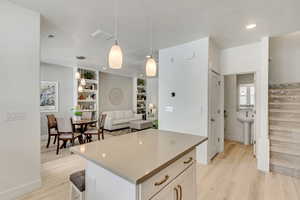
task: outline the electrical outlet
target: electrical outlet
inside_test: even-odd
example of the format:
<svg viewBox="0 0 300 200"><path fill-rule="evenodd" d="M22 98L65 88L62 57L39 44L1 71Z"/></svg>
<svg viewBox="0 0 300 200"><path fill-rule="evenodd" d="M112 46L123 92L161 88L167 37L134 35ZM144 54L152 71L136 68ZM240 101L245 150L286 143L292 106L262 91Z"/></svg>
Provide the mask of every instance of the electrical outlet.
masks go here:
<svg viewBox="0 0 300 200"><path fill-rule="evenodd" d="M5 121L8 122L21 121L26 120L27 116L28 115L24 112L8 112L6 113L6 117Z"/></svg>

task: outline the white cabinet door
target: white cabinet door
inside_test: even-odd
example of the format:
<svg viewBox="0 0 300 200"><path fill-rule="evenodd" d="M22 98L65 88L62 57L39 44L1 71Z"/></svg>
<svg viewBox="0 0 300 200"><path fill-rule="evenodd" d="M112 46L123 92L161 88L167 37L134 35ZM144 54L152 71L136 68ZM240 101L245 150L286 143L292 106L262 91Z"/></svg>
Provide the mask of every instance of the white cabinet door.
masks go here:
<svg viewBox="0 0 300 200"><path fill-rule="evenodd" d="M165 187L165 188L152 198L150 199L153 200L176 200L176 198L174 196L175 188L172 187L172 184L169 184L169 185ZM179 191L177 188L177 192L179 196Z"/></svg>
<svg viewBox="0 0 300 200"><path fill-rule="evenodd" d="M153 200L196 200L196 167L194 163L192 166L191 166L179 176L152 198L150 199Z"/></svg>
<svg viewBox="0 0 300 200"><path fill-rule="evenodd" d="M179 192L179 196L178 199L175 198L174 200L196 200L196 167L194 163L191 167L190 167L182 174L176 179L173 185L173 187L174 187L178 188Z"/></svg>

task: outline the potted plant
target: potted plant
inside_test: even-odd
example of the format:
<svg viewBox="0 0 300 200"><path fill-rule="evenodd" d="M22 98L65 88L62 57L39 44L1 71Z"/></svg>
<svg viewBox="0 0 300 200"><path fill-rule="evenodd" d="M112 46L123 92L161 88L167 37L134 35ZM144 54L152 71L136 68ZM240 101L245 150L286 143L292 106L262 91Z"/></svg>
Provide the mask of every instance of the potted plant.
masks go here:
<svg viewBox="0 0 300 200"><path fill-rule="evenodd" d="M79 107L77 106L74 108L72 108L73 114L74 114L73 119L76 121L81 120L82 114L82 113L83 112L79 111Z"/></svg>

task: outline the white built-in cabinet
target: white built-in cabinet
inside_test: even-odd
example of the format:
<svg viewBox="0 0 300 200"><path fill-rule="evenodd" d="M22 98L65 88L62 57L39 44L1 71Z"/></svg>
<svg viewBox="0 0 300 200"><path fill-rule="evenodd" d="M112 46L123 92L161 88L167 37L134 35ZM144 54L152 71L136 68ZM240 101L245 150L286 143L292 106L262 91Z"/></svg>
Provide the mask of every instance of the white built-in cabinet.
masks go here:
<svg viewBox="0 0 300 200"><path fill-rule="evenodd" d="M197 191L196 188L196 151L194 148L193 150L180 157L180 158L159 171L155 174L140 183L133 183L105 169L91 161L87 161L86 176L86 198L89 200L110 200L114 199L131 200L196 200Z"/></svg>
<svg viewBox="0 0 300 200"><path fill-rule="evenodd" d="M196 198L196 185L194 184L196 176L194 163L193 165L188 168L167 186L151 199L152 200L195 200Z"/></svg>

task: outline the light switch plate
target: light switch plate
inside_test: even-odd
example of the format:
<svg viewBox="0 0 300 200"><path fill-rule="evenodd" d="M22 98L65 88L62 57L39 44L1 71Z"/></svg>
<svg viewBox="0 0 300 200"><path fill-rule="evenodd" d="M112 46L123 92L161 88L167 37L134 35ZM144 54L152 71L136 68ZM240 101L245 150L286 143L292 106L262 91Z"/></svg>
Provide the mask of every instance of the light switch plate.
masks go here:
<svg viewBox="0 0 300 200"><path fill-rule="evenodd" d="M174 110L175 109L171 106L165 106L165 111L168 112L173 112Z"/></svg>

